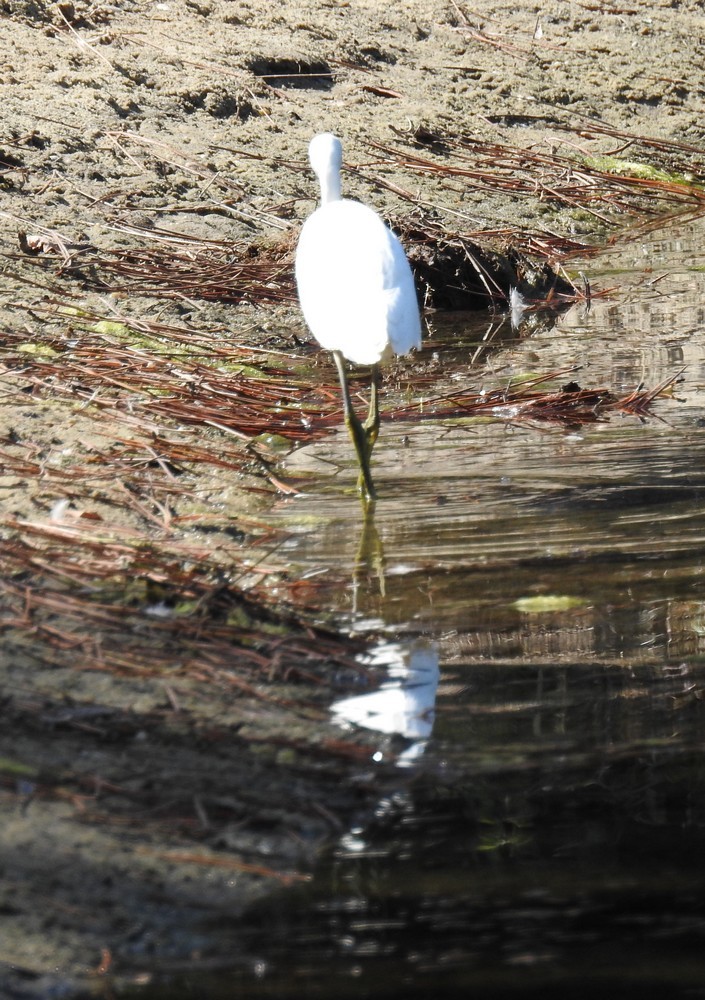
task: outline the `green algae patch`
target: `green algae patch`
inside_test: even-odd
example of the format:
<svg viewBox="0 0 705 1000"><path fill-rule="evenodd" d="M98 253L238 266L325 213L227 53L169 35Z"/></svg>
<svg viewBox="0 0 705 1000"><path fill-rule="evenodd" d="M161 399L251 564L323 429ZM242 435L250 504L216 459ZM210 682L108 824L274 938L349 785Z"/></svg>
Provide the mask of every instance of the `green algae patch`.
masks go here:
<svg viewBox="0 0 705 1000"><path fill-rule="evenodd" d="M587 606L586 600L568 595L539 595L532 597L518 598L512 606L523 613L530 614L536 614L567 611Z"/></svg>
<svg viewBox="0 0 705 1000"><path fill-rule="evenodd" d="M595 170L616 175L622 175L643 180L675 184L691 187L701 187L696 185L692 176L668 171L650 164L608 155L601 155L585 158L585 165Z"/></svg>

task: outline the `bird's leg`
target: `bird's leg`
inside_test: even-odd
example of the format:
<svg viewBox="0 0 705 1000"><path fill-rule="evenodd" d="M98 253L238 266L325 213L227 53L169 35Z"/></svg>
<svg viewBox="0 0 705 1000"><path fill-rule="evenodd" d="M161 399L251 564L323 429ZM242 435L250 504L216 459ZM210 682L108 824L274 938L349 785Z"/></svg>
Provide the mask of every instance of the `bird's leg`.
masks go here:
<svg viewBox="0 0 705 1000"><path fill-rule="evenodd" d="M345 419L347 427L355 448L360 469L360 475L358 485L360 492L366 500L375 500L376 494L370 473L370 458L374 440L370 440L367 429L367 420L364 428L353 408L346 376L343 357L340 351L332 351L339 376L343 399Z"/></svg>
<svg viewBox="0 0 705 1000"><path fill-rule="evenodd" d="M370 451L370 453L377 439L380 425L379 406L379 397L380 373L379 366L376 364L372 366L372 375L368 416L363 425Z"/></svg>

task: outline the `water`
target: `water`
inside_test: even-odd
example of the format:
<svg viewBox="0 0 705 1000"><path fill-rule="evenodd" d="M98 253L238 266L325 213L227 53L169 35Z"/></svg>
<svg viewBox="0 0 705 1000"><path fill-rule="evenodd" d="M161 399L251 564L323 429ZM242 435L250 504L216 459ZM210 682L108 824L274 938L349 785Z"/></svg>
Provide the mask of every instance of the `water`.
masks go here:
<svg viewBox="0 0 705 1000"><path fill-rule="evenodd" d="M643 601L673 597L672 574L691 574L696 586L704 534L701 510L705 448L704 261L698 229L669 237L635 241L590 264L593 287L613 289L608 297L594 300L589 311L578 305L553 326L521 339L500 328L483 364L471 364L488 326L487 320L435 321L436 333L427 350L453 362L438 365L438 393L465 383L477 389L497 385L502 378L581 366L573 377L586 387L605 387L621 395L643 382L649 387L685 368L685 382L676 386L674 397L657 403L649 420L616 414L580 429L521 421L451 420L416 425L385 423L372 461L380 495L373 522L366 525L353 495L354 459L345 431L295 455L292 468L318 468L315 492L280 502L275 513L291 534L285 551L302 573L327 571L328 605L363 629L372 623L436 635L447 629L473 630L472 617L483 631L521 618L508 610L516 599L535 593L555 592L584 598L598 614L598 605L621 603L625 591L644 590Z"/></svg>
<svg viewBox="0 0 705 1000"><path fill-rule="evenodd" d="M380 500L367 520L355 496L352 448L342 432L291 458L290 470L318 469L308 494L280 501L271 515L288 533L285 551L294 568L320 588L327 613L345 628L387 634L380 649L392 665L414 649L437 650L440 671L416 711L417 727L380 726L378 747L356 777L368 803L322 861L312 882L261 903L231 929L237 953L211 976L186 977L149 997L504 997L683 996L705 996L705 759L701 751L705 718L705 287L702 225L629 241L588 265L592 287L613 288L610 296L566 313L555 325L521 337L473 318L445 325L439 317L427 365L437 368L439 387L491 384L493 378L581 365L580 383L624 393L643 380L650 386L686 367L685 381L645 419L618 415L580 428L485 420L384 424L373 461Z"/></svg>

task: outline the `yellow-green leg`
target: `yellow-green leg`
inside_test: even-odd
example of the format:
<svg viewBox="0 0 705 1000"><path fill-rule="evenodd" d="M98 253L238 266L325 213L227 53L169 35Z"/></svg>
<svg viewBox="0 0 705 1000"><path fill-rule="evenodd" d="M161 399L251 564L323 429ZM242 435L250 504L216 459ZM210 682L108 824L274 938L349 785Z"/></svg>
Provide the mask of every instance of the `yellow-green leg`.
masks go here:
<svg viewBox="0 0 705 1000"><path fill-rule="evenodd" d="M370 393L370 400L368 414L363 426L370 450L370 453L377 439L380 425L379 406L379 396L380 374L379 367L376 363L372 368L372 377Z"/></svg>
<svg viewBox="0 0 705 1000"><path fill-rule="evenodd" d="M345 371L345 364L341 352L333 350L333 355L339 375L343 399L345 419L348 430L356 451L360 472L358 487L363 498L370 501L376 499L376 493L371 477L370 464L371 452L377 436L379 425L379 420L376 378L373 378L373 386L368 417L363 425L354 410L351 399Z"/></svg>

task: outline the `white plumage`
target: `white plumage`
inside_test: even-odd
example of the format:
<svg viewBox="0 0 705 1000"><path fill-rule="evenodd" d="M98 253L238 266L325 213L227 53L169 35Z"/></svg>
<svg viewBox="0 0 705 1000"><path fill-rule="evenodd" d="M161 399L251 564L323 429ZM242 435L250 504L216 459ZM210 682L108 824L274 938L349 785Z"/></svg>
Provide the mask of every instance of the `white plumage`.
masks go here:
<svg viewBox="0 0 705 1000"><path fill-rule="evenodd" d="M391 353L405 354L421 344L421 323L412 273L400 242L374 211L361 203L341 198L340 176L342 145L335 135L319 134L312 139L309 148L310 161L321 187L321 205L307 220L301 233L296 255L296 277L301 308L309 328L321 346L331 351L338 350L350 361L357 364L375 364Z"/></svg>
<svg viewBox="0 0 705 1000"><path fill-rule="evenodd" d="M340 375L348 426L358 454L362 474L361 489L370 498L374 495L369 472L369 459L379 426L376 385L378 372L373 371L373 389L369 415L365 425L361 425L350 404L341 355L353 363L375 366L392 354L405 354L421 345L421 324L413 276L400 241L373 210L360 203L341 198L342 145L336 136L326 133L314 136L309 146L309 158L321 188L321 205L304 224L296 251L296 281L303 315L312 333L321 346L333 352Z"/></svg>

